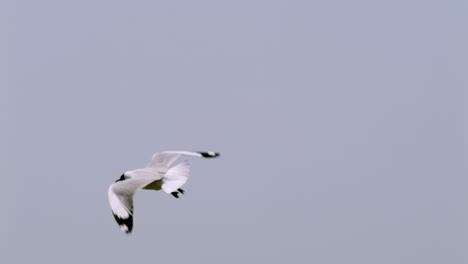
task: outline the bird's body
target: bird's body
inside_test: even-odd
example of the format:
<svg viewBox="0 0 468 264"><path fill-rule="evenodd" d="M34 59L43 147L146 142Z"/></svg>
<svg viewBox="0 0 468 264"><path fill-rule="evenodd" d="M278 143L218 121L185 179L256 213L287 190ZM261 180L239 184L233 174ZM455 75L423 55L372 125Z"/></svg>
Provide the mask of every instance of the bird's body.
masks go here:
<svg viewBox="0 0 468 264"><path fill-rule="evenodd" d="M188 179L190 171L190 166L189 161L185 160L172 167L170 167L173 162L182 155L209 158L219 157L219 153L211 152L170 151L155 153L148 165L144 168L126 172L109 187L108 194L109 202L114 216L117 222L123 231L127 233L131 233L133 226L133 196L136 191L140 189L155 190L162 190L173 195L174 197L178 198L178 193L185 193L180 187L185 184Z"/></svg>

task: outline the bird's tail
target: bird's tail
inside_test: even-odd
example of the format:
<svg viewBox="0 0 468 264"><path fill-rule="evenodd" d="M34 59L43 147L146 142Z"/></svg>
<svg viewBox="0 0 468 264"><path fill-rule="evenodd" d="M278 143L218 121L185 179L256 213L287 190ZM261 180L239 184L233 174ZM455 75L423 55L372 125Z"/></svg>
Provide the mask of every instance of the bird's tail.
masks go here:
<svg viewBox="0 0 468 264"><path fill-rule="evenodd" d="M190 164L186 159L175 166L169 169L165 175L163 179L162 189L167 193L171 193L174 192L187 182L190 171Z"/></svg>

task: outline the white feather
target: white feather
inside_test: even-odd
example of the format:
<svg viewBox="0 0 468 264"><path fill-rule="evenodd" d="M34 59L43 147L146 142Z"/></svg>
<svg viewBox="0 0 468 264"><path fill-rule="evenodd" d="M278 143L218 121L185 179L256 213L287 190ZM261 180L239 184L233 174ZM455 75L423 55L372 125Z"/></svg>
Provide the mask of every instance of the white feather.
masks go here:
<svg viewBox="0 0 468 264"><path fill-rule="evenodd" d="M184 160L184 161L169 169L165 175L163 179L162 189L167 193L171 193L175 191L181 187L187 182L189 174L190 174L190 163L186 160Z"/></svg>
<svg viewBox="0 0 468 264"><path fill-rule="evenodd" d="M162 179L163 183L161 187L165 192L170 193L176 191L187 182L190 171L190 163L186 160L169 169L169 167L182 155L210 158L219 156L219 153L213 152L168 151L155 153L146 168L125 172L124 175L111 185L108 190L108 197L111 208L117 222L125 233L131 233L133 225L133 197L136 191L154 182Z"/></svg>

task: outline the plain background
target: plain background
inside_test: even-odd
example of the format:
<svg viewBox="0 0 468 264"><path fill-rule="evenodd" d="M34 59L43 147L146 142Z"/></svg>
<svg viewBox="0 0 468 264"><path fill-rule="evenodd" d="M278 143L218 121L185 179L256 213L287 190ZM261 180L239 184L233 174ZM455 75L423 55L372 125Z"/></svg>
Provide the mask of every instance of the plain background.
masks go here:
<svg viewBox="0 0 468 264"><path fill-rule="evenodd" d="M436 1L418 0L372 1L53 1L1 1L1 84L0 104L1 166L0 263L322 263L391 264L398 263L464 263L468 261L466 137L466 53L466 7L462 1ZM141 191L135 195L135 225L133 235L123 235L114 220L107 202L107 187L125 171L144 166L154 152L165 150L205 150L222 152L220 159L192 159L192 178L185 187L187 193L180 200L161 192Z"/></svg>

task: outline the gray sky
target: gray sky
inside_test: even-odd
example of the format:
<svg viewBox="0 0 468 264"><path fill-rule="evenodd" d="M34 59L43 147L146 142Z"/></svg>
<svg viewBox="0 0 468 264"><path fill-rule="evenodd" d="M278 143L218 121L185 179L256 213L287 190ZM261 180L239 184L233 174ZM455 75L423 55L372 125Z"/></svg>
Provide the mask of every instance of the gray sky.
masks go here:
<svg viewBox="0 0 468 264"><path fill-rule="evenodd" d="M2 1L1 71L1 199L0 263L317 263L324 264L465 263L468 259L466 152L466 96L463 92L466 54L464 47L464 10L462 1L395 0L389 1ZM144 166L154 152L164 150L206 150L222 152L221 158L212 160L192 159L192 176L182 200L161 192L141 191L135 197L135 227L131 237L122 233L113 219L107 199L107 187L125 171Z"/></svg>

